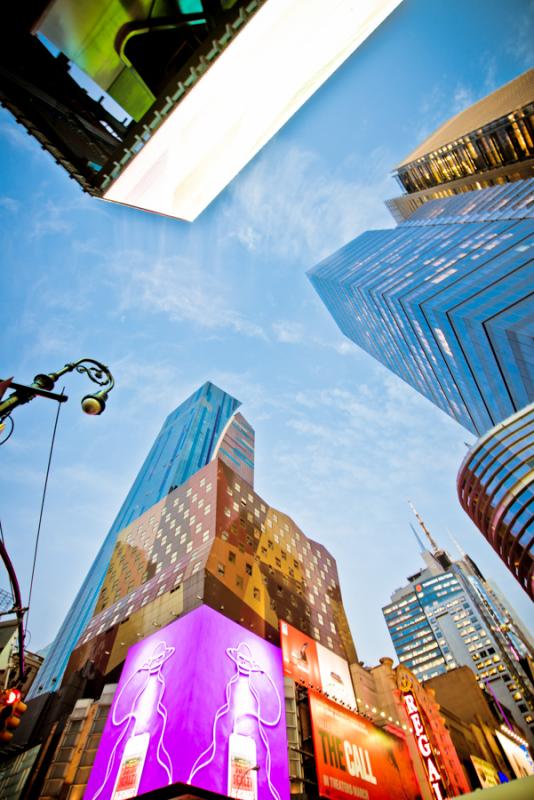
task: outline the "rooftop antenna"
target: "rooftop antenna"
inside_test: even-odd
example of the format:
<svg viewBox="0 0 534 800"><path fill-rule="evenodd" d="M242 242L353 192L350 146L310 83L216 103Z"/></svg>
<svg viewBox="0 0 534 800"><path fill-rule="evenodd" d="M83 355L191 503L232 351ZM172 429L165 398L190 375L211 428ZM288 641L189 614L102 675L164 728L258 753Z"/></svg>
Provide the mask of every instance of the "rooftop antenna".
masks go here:
<svg viewBox="0 0 534 800"><path fill-rule="evenodd" d="M408 502L410 507L416 518L420 526L424 532L431 546L432 552L434 552L439 549L436 543L421 517L410 500Z"/></svg>

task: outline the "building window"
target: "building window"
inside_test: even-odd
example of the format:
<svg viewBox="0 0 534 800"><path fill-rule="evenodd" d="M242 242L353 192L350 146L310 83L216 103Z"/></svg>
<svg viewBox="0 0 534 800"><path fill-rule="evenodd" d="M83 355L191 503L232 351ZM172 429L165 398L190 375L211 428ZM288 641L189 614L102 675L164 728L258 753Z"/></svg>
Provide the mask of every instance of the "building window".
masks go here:
<svg viewBox="0 0 534 800"><path fill-rule="evenodd" d="M245 567L247 575L252 575L252 564L248 563L246 563Z"/></svg>
<svg viewBox="0 0 534 800"><path fill-rule="evenodd" d="M235 552L231 551L229 551L228 556L228 561L231 563L235 563L236 559L236 555Z"/></svg>
<svg viewBox="0 0 534 800"><path fill-rule="evenodd" d="M255 600L260 600L261 595L260 592L259 588L255 587L254 586L253 592L253 596Z"/></svg>

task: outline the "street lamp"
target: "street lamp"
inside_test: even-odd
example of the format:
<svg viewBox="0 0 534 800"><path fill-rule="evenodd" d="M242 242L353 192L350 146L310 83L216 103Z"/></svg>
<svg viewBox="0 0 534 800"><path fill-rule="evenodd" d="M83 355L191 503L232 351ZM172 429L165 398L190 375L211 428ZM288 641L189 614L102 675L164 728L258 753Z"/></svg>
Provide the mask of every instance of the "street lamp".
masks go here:
<svg viewBox="0 0 534 800"><path fill-rule="evenodd" d="M69 399L66 395L52 392L56 382L61 376L69 372L84 373L101 388L93 394L85 395L81 402L82 410L89 415L99 415L104 411L109 393L114 388L114 379L108 367L93 359L84 358L75 362L69 363L56 372L36 375L30 386L16 383L9 379L0 381L0 430L15 408L29 402L38 396L64 403ZM24 646L24 616L28 608L23 607L18 579L2 538L0 540L0 558L7 570L13 592L14 604L12 611L16 614L17 622L19 650L19 672L18 681L21 685L25 679ZM7 388L15 390L5 401L1 400ZM11 420L12 427L9 433L0 444L6 442L13 430L13 420Z"/></svg>
<svg viewBox="0 0 534 800"><path fill-rule="evenodd" d="M81 402L82 410L89 415L99 415L104 411L109 393L114 388L114 379L108 367L93 359L83 358L78 361L66 364L63 368L53 373L36 375L30 386L16 383L9 379L0 383L4 385L4 391L8 388L15 390L7 399L0 403L0 421L6 419L17 406L30 402L37 396L43 397L61 402L67 401L68 397L62 394L56 394L51 391L59 377L69 372L75 371L86 374L95 383L102 388L97 392L84 396Z"/></svg>

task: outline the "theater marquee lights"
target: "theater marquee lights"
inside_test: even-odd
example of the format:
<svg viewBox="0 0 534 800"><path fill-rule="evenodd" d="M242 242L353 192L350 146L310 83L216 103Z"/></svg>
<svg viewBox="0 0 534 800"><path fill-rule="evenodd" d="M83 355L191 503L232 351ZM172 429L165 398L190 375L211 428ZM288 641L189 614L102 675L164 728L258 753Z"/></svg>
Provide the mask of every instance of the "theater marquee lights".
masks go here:
<svg viewBox="0 0 534 800"><path fill-rule="evenodd" d="M194 220L266 143L399 4L400 0L267 0L251 18L236 37L214 60L199 80L174 104L172 91L168 98L171 109L165 111L164 121L152 132L151 125L143 125L134 147L116 162L112 170L104 170L101 188L106 199L190 221Z"/></svg>
<svg viewBox="0 0 534 800"><path fill-rule="evenodd" d="M445 800L448 796L445 790L440 771L438 767L433 749L424 722L414 695L412 692L406 692L403 696L404 703L408 714L410 718L417 745L423 761L428 779L436 800Z"/></svg>

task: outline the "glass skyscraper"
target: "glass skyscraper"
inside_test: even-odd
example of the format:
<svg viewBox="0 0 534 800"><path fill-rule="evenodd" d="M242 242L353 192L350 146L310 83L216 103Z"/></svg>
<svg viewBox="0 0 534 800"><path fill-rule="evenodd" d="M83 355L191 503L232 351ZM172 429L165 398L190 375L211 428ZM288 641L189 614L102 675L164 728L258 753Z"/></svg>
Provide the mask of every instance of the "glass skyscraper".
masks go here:
<svg viewBox="0 0 534 800"><path fill-rule="evenodd" d="M310 280L344 334L473 433L480 434L534 400L534 361L532 357L532 336L534 332L534 299L531 291L534 280L534 208L532 204L534 178L428 201L395 229L367 231L308 271Z"/></svg>
<svg viewBox="0 0 534 800"><path fill-rule="evenodd" d="M466 456L459 471L457 485L461 505L528 594L534 601L534 404L530 404L489 431L475 443Z"/></svg>
<svg viewBox="0 0 534 800"><path fill-rule="evenodd" d="M399 661L413 671L421 682L460 666L468 666L473 670L481 687L506 709L527 735L530 742L534 744L534 690L526 662L533 654L530 644L510 610L505 607L468 555L454 562L444 550L422 547L422 556L426 567L408 578L407 585L395 591L383 612Z"/></svg>
<svg viewBox="0 0 534 800"><path fill-rule="evenodd" d="M207 382L168 416L114 521L50 649L47 657L33 684L28 697L51 691L58 687L74 647L93 614L119 533L170 492L211 461L226 428L233 425L235 434L222 457L231 463L233 470L249 476L254 438L246 440L247 430L234 416L240 402L211 383Z"/></svg>

